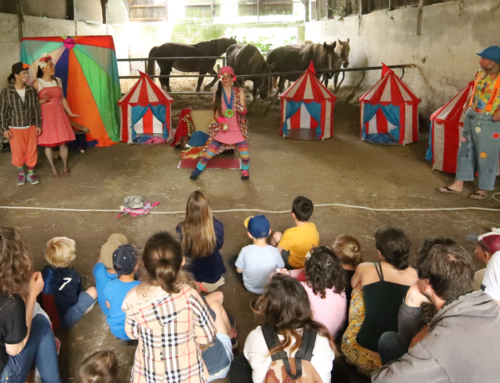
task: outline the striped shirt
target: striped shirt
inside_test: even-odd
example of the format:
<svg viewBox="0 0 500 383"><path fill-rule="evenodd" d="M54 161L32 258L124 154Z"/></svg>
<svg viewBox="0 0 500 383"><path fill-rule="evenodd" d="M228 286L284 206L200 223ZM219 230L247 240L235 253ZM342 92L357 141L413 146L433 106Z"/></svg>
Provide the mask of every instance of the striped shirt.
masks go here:
<svg viewBox="0 0 500 383"><path fill-rule="evenodd" d="M14 85L10 85L2 90L0 97L0 130L5 131L12 127L22 127L35 125L40 128L42 125L41 111L36 90L32 87L27 85L25 93L25 101L23 102Z"/></svg>
<svg viewBox="0 0 500 383"><path fill-rule="evenodd" d="M122 309L126 314L125 330L130 339L138 339L139 343L135 356L131 383L206 383L206 378L201 353L200 346L212 343L216 334L215 326L206 305L197 292L187 285L181 285L179 293L170 294L157 287L142 283L131 290L125 298Z"/></svg>

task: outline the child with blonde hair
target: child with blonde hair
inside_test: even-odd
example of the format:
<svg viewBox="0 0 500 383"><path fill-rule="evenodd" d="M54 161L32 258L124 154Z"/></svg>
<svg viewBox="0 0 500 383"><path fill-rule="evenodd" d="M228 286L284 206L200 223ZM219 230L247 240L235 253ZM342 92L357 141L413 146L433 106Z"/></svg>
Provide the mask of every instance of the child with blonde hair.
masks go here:
<svg viewBox="0 0 500 383"><path fill-rule="evenodd" d="M81 278L77 271L70 266L76 257L76 245L74 240L66 237L55 237L47 242L46 247L46 258L48 265L42 270L42 274L44 282L44 288L42 292L42 306L48 314L53 324L54 328L71 328L85 314L90 311L95 304L97 299L97 291L95 287L91 287L85 291L82 290Z"/></svg>
<svg viewBox="0 0 500 383"><path fill-rule="evenodd" d="M119 368L116 356L114 352L110 350L99 351L91 355L84 360L81 365L78 373L81 383L115 383L117 379Z"/></svg>

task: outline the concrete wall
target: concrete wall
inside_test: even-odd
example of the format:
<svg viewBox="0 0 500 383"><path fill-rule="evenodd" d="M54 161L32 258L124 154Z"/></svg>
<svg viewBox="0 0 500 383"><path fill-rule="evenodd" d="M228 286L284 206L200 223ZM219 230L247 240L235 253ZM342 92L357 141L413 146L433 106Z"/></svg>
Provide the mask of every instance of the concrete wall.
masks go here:
<svg viewBox="0 0 500 383"><path fill-rule="evenodd" d="M419 8L411 8L377 12L361 16L352 16L336 19L306 23L305 38L317 42L331 42L338 38L344 39L351 38L350 67L379 66L383 62L387 64L415 64L417 68L407 70L404 80L418 97L422 99L420 112L426 118L435 110L444 104L471 80L478 68L478 56L475 54L491 44L500 45L499 33L500 0L464 0L422 7L421 34L417 35ZM380 71L368 73L362 86L369 89L380 77ZM347 74L345 83L354 84L360 80L360 74Z"/></svg>

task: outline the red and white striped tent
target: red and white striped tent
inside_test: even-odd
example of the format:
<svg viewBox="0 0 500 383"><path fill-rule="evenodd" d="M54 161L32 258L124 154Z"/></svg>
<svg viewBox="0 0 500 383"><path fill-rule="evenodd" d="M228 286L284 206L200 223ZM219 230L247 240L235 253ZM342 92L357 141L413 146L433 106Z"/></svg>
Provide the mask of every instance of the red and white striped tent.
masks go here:
<svg viewBox="0 0 500 383"><path fill-rule="evenodd" d="M360 103L361 123L361 139L369 142L390 145L404 145L418 141L419 126L418 115L418 105L421 100L415 96L404 82L390 69L383 64L382 78L367 92L359 99Z"/></svg>
<svg viewBox="0 0 500 383"><path fill-rule="evenodd" d="M474 84L472 80L467 86L463 89L446 104L431 115L431 127L430 146L426 158L431 161L434 169L441 171L452 173L456 173L457 161L457 157L464 121L465 111L465 106L472 95Z"/></svg>
<svg viewBox="0 0 500 383"><path fill-rule="evenodd" d="M334 106L336 98L317 78L312 61L305 72L294 84L280 95L281 101L281 117L280 134L286 137L289 135L291 129L303 129L314 130L317 139L325 139L333 136L333 126Z"/></svg>
<svg viewBox="0 0 500 383"><path fill-rule="evenodd" d="M120 109L121 124L120 135L120 140L123 142L134 143L139 136L160 137L167 141L173 138L173 134L171 120L171 105L174 99L152 81L147 74L139 71L141 77L134 85L118 102Z"/></svg>

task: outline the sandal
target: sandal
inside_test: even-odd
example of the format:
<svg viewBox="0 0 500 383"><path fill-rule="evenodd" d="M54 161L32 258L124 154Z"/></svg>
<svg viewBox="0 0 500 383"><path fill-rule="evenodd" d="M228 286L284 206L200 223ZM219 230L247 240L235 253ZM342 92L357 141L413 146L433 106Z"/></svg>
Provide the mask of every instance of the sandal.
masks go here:
<svg viewBox="0 0 500 383"><path fill-rule="evenodd" d="M65 170L63 175L65 176L63 177L69 177L71 174L69 170L67 169Z"/></svg>
<svg viewBox="0 0 500 383"><path fill-rule="evenodd" d="M469 199L478 200L483 200L489 197L487 196L489 195L478 193L480 192L476 191L468 197Z"/></svg>
<svg viewBox="0 0 500 383"><path fill-rule="evenodd" d="M51 169L52 174L53 178L60 178L60 176L57 170L58 169Z"/></svg>
<svg viewBox="0 0 500 383"><path fill-rule="evenodd" d="M452 189L447 186L443 187L440 187L436 188L436 191L446 194L446 193L453 194L460 194L461 192L462 191L457 191Z"/></svg>

